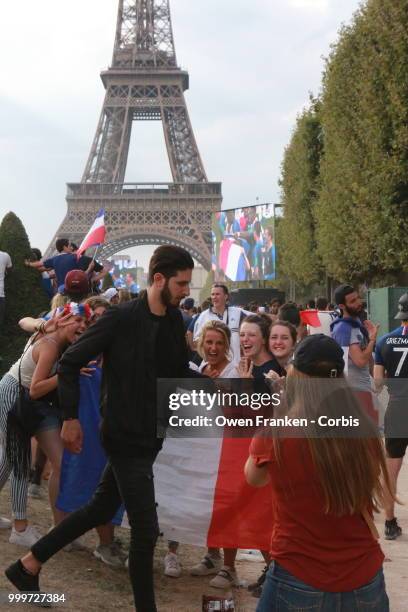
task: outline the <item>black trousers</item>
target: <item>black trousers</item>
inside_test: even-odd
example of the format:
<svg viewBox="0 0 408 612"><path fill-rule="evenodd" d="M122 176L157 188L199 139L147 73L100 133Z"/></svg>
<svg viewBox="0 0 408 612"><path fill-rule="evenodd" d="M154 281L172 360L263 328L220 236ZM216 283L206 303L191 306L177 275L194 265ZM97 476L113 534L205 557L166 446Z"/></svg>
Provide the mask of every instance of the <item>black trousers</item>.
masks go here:
<svg viewBox="0 0 408 612"><path fill-rule="evenodd" d="M152 467L158 452L143 450L141 457L110 456L101 480L92 499L88 504L65 519L31 548L31 552L38 561L44 563L57 552L71 542L93 528L111 521L123 501L131 528L131 539L129 559L129 573L134 595L135 607L138 612L156 612L153 579L153 558L155 545L159 532L155 500Z"/></svg>

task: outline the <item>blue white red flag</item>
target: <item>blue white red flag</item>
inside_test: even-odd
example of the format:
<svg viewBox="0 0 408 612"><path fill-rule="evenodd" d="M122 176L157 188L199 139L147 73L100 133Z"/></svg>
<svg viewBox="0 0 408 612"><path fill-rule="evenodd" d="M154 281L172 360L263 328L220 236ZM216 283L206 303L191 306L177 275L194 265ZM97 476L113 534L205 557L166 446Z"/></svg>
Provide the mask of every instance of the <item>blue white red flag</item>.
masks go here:
<svg viewBox="0 0 408 612"><path fill-rule="evenodd" d="M244 473L244 467L248 457L251 439L241 438L175 438L167 437L154 465L155 491L160 528L166 539L182 543L199 546L269 550L274 522L274 512L272 496L269 487L254 488L247 484ZM126 514L122 526L129 527Z"/></svg>
<svg viewBox="0 0 408 612"><path fill-rule="evenodd" d="M104 209L100 209L94 222L85 237L77 251L77 255L78 259L89 247L98 246L104 243L105 239L106 231L104 220L104 216L105 212Z"/></svg>

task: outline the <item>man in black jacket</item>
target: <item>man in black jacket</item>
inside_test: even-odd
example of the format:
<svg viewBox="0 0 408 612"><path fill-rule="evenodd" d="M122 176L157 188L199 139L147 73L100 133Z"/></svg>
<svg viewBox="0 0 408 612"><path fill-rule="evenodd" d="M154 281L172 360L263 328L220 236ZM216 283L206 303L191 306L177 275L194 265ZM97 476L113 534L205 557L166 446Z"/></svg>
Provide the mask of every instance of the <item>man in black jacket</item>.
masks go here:
<svg viewBox="0 0 408 612"><path fill-rule="evenodd" d="M188 295L194 262L188 252L179 247L163 246L155 250L149 265L149 288L140 298L110 309L63 354L58 371L60 402L64 419L61 435L68 450L78 454L82 447L82 432L78 417L80 368L97 356L103 353L102 416L101 437L108 456L108 462L101 481L93 498L88 505L73 513L32 547L31 552L6 570L7 577L21 591L39 591L39 574L42 564L69 543L96 526L110 522L123 501L131 528L131 542L129 560L129 569L136 609L140 612L156 612L153 584L153 556L156 540L159 533L153 482L153 464L163 442L157 436L156 384L158 378L177 378L189 376L187 351L182 317L177 305Z"/></svg>

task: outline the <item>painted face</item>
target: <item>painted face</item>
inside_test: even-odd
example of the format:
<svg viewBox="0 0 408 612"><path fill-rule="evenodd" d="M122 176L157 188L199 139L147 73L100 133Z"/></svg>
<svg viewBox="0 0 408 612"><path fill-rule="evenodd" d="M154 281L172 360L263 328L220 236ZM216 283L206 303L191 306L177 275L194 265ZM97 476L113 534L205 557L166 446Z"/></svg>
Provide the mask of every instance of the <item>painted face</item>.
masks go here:
<svg viewBox="0 0 408 612"><path fill-rule="evenodd" d="M294 343L291 336L290 332L287 327L279 325L274 325L271 330L269 341L269 350L276 358L283 359L289 358L293 352L294 348Z"/></svg>
<svg viewBox="0 0 408 612"><path fill-rule="evenodd" d="M218 331L213 330L206 331L203 343L203 349L206 361L212 366L216 366L224 361L226 357L226 345L225 340L223 334Z"/></svg>
<svg viewBox="0 0 408 612"><path fill-rule="evenodd" d="M345 305L347 310L351 316L357 316L362 310L362 304L363 304L362 300L357 292L352 292L345 297Z"/></svg>
<svg viewBox="0 0 408 612"><path fill-rule="evenodd" d="M79 338L82 333L87 329L87 323L86 319L80 316L71 316L64 324L63 329L65 334L65 338L68 343L72 343Z"/></svg>
<svg viewBox="0 0 408 612"><path fill-rule="evenodd" d="M227 295L222 287L213 287L210 294L212 303L215 308L220 309L225 308L226 303L227 299Z"/></svg>
<svg viewBox="0 0 408 612"><path fill-rule="evenodd" d="M191 269L182 271L178 271L176 276L167 279L161 292L161 297L162 301L165 306L178 306L182 300L190 294L190 285L192 273Z"/></svg>
<svg viewBox="0 0 408 612"><path fill-rule="evenodd" d="M265 346L265 342L262 335L261 331L259 327L256 323L248 323L244 322L241 326L240 331L240 341L244 357L253 360L260 353Z"/></svg>

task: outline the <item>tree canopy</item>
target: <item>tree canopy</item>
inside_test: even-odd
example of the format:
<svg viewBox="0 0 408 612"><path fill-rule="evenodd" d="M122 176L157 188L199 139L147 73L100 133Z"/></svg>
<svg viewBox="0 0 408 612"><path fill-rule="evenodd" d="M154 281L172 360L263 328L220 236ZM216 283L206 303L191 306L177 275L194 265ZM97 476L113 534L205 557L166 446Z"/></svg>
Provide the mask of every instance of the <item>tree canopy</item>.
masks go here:
<svg viewBox="0 0 408 612"><path fill-rule="evenodd" d="M298 118L290 143L286 149L282 166L282 176L280 184L282 189L282 201L284 208L284 216L280 223L279 232L280 251L279 255L281 272L296 281L306 284L312 283L318 279L321 272L321 263L316 250L314 209L316 200L319 194L319 182L320 164L323 148L323 142L320 118L320 102L312 99L309 108L304 110Z"/></svg>
<svg viewBox="0 0 408 612"><path fill-rule="evenodd" d="M282 197L285 208L284 246L280 256L287 260L287 274L305 283L311 279L299 269L302 263L307 267L313 263L317 274L323 270L338 281L380 281L385 274L397 275L405 264L408 252L405 239L408 228L408 83L408 12L404 0L369 0L355 14L351 24L342 28L326 62L318 104L313 105L298 118L294 134L285 154L282 173ZM320 134L319 157L316 175L311 172L316 154L316 142L313 138L306 144L307 125L313 125L313 119L320 124L315 134Z"/></svg>

